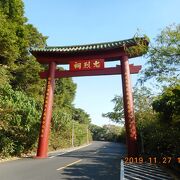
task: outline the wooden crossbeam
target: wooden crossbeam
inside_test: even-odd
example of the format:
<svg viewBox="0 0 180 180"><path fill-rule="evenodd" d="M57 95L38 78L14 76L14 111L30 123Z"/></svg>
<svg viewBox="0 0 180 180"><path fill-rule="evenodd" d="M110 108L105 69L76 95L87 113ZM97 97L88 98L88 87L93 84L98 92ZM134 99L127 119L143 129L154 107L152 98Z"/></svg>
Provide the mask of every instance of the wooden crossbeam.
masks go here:
<svg viewBox="0 0 180 180"><path fill-rule="evenodd" d="M115 67L106 68L97 70L90 70L78 71L62 70L64 71L56 70L55 73L55 78L61 78L74 77L87 76L91 76L108 75L116 75L121 74L121 66L119 65ZM129 65L130 69L130 73L133 74L135 74L139 72L141 68L141 66L135 66L132 64ZM44 79L48 77L48 71L44 71L39 73L41 78Z"/></svg>

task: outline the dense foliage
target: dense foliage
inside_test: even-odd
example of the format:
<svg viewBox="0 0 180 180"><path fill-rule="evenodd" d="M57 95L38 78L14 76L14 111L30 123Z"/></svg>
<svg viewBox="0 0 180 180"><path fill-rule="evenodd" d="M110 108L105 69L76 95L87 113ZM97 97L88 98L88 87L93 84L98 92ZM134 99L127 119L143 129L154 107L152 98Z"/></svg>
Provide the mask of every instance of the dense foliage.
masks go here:
<svg viewBox="0 0 180 180"><path fill-rule="evenodd" d="M101 141L105 141L120 142L124 143L125 141L125 132L123 127L112 125L105 125L102 127L92 124L90 126L90 131L92 132L92 136L93 140Z"/></svg>
<svg viewBox="0 0 180 180"><path fill-rule="evenodd" d="M179 85L169 87L164 89L163 93L160 95L154 100L152 105L154 110L159 113L159 115L160 121L165 122L168 124L176 124L176 123L180 125L180 84L177 84Z"/></svg>
<svg viewBox="0 0 180 180"><path fill-rule="evenodd" d="M29 52L29 48L34 47L45 47L47 37L43 36L33 25L28 23L26 17L24 17L24 5L22 0L0 0L0 77L0 156L2 157L12 155L21 155L22 153L26 153L36 149L39 131L45 85L45 81L40 79L38 73L46 67L39 64ZM76 84L69 78L56 80L55 97L53 111L53 115L50 141L49 145L50 149L54 149L72 146L72 130L74 127L73 136L73 145L77 146L81 144L86 143L91 139L91 135L88 126L90 122L90 118L88 114L81 109L74 108L73 102L76 91Z"/></svg>
<svg viewBox="0 0 180 180"><path fill-rule="evenodd" d="M177 157L179 153L180 149L180 85L179 73L180 61L180 25L171 25L162 30L160 34L156 37L155 42L149 49L148 58L148 62L146 67L143 72L143 76L142 80L146 81L149 79L153 79L160 83L158 88L163 90L157 95L153 97L148 92L146 99L150 99L154 100L149 104L149 109L146 113L145 117L142 119L144 113L137 117L137 121L139 130L141 132L144 145L144 152L150 155L162 156L166 156Z"/></svg>
<svg viewBox="0 0 180 180"><path fill-rule="evenodd" d="M142 83L150 79L155 79L162 84L163 82L176 83L176 82L179 78L180 64L180 24L176 25L174 24L169 26L162 30L160 34L158 35L157 36L154 43L150 45L149 50L147 56L148 60L146 66L146 67L143 71L142 75L144 75L139 79Z"/></svg>
<svg viewBox="0 0 180 180"><path fill-rule="evenodd" d="M124 122L123 117L124 119L124 115L123 102L123 97L116 95L112 100L112 101L115 105L114 104L113 112L103 113L102 116L105 117L106 117L117 123L123 124Z"/></svg>
<svg viewBox="0 0 180 180"><path fill-rule="evenodd" d="M37 103L33 98L29 97L22 92L13 90L11 86L7 84L3 86L0 86L0 115L1 119L0 130L0 151L2 156L13 155L19 155L23 152L27 152L31 149L32 149L37 139L38 133L37 129L39 129L39 124L37 120L38 119L40 118L40 108Z"/></svg>

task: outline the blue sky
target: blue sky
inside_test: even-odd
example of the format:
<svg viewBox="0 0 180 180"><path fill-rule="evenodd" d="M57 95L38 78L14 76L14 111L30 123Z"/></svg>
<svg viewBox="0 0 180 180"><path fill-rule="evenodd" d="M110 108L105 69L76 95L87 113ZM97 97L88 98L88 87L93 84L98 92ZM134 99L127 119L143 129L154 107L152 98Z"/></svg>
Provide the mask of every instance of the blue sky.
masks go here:
<svg viewBox="0 0 180 180"><path fill-rule="evenodd" d="M58 46L83 44L104 42L122 40L132 38L138 31L141 35L146 34L153 43L153 40L160 31L167 26L174 23L180 23L180 14L179 10L180 4L180 0L50 0L24 0L25 8L25 15L28 19L28 22L32 24L44 35L48 36L47 45L50 46ZM114 105L110 102L114 95L122 95L121 76L99 76L97 77L85 77L73 78L74 82L77 83L77 90L76 97L74 102L75 106L84 109L91 117L93 123L99 125L112 123L107 119L102 117L101 114L107 112L112 111ZM131 59L130 62L136 65L144 65L147 60L143 57L138 57L140 58ZM138 75L132 75L132 84L135 85ZM114 66L120 62L113 62L115 63L108 64L105 66Z"/></svg>

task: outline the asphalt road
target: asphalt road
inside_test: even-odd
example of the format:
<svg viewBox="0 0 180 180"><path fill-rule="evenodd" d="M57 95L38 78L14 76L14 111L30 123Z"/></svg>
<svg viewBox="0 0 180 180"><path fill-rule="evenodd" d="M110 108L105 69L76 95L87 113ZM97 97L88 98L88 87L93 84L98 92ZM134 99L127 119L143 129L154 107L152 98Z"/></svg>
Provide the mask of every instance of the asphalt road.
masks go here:
<svg viewBox="0 0 180 180"><path fill-rule="evenodd" d="M95 141L90 145L80 149L73 151L65 153L59 153L51 154L50 158L44 159L40 159L26 158L14 161L0 163L0 180L75 180L79 179L86 180L120 180L120 160L126 150L124 145L115 143L105 142L99 142Z"/></svg>

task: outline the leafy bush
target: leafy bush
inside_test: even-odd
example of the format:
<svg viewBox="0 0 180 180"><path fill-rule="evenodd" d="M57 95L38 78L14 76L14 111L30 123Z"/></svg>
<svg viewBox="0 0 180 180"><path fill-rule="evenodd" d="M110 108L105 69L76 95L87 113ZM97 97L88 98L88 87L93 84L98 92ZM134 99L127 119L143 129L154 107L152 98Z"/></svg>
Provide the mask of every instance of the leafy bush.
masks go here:
<svg viewBox="0 0 180 180"><path fill-rule="evenodd" d="M30 150L34 147L37 140L39 127L39 123L40 115L38 111L37 105L34 99L29 97L26 95L19 91L14 91L11 87L10 85L3 85L5 86L0 86L0 103L1 101L0 108L1 123L0 130L0 135L1 133L0 140L1 144L0 145L0 152L2 156L7 155L12 155L19 154L26 152Z"/></svg>

